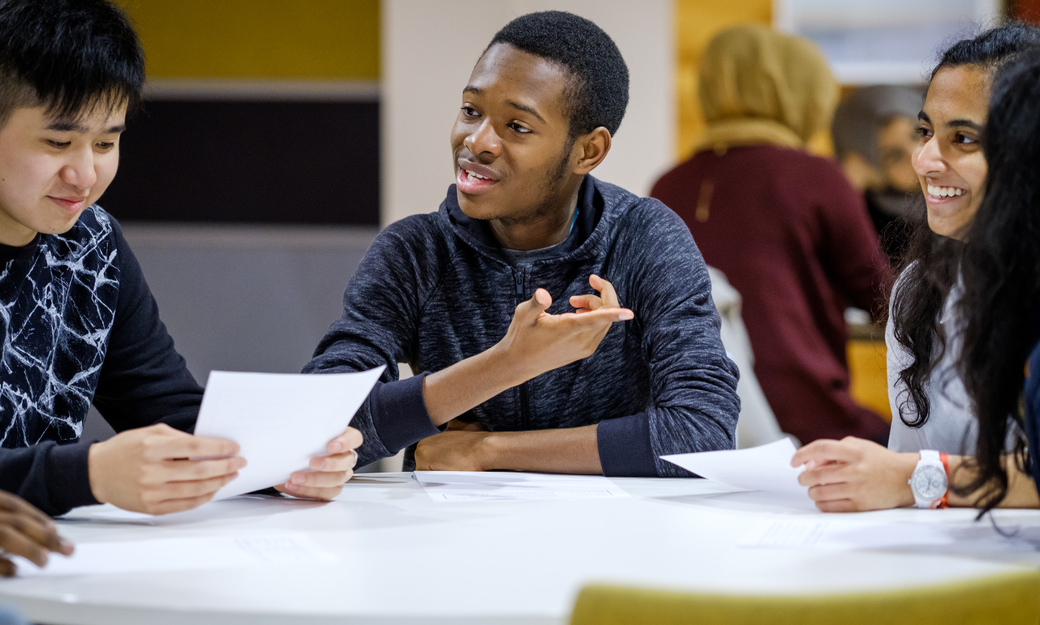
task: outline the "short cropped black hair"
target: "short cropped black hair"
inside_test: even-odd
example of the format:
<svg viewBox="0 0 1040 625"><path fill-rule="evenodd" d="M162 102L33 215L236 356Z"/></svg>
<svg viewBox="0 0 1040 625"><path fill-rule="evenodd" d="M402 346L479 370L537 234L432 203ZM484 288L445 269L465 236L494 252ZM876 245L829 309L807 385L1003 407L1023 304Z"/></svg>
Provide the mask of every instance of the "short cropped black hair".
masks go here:
<svg viewBox="0 0 1040 625"><path fill-rule="evenodd" d="M139 106L144 79L144 55L138 38L126 16L117 8L105 0L0 0L0 122L5 121L16 108L42 106L54 117L75 117L96 106L114 108L125 102L132 111Z"/></svg>
<svg viewBox="0 0 1040 625"><path fill-rule="evenodd" d="M570 136L575 137L589 132L602 125L614 136L623 118L629 98L629 77L627 65L613 40L592 21L568 12L558 11L544 11L521 16L511 21L495 35L488 47L501 43L510 45L563 66L573 77L564 95L570 115Z"/></svg>

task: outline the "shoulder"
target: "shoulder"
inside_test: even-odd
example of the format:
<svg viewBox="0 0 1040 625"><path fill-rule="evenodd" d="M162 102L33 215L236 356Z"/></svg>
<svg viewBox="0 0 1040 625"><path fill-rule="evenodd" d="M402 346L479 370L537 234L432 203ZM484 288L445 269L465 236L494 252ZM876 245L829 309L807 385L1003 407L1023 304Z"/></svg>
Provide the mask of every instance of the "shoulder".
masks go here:
<svg viewBox="0 0 1040 625"><path fill-rule="evenodd" d="M445 235L442 220L437 213L411 215L390 224L381 230L376 238L372 250L387 246L392 247L405 247L416 250L431 248L444 244Z"/></svg>
<svg viewBox="0 0 1040 625"><path fill-rule="evenodd" d="M693 239L684 221L671 209L660 200L653 197L640 197L615 185L597 181L597 190L604 199L604 216L609 217L611 230L614 239L631 240L653 240L662 245L686 245L693 246Z"/></svg>

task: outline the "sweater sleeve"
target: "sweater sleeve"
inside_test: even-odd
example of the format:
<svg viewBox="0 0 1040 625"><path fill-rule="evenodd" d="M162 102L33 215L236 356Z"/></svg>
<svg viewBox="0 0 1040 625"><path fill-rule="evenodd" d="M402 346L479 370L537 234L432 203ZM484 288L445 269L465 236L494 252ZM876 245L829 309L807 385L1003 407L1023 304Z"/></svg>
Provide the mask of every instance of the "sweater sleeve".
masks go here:
<svg viewBox="0 0 1040 625"><path fill-rule="evenodd" d="M422 393L423 375L399 381L398 362L413 362L423 295L419 285L434 284L437 262L428 255L437 251L432 228L417 227L426 216L416 216L391 225L376 238L345 290L343 315L331 327L319 344L311 361L303 369L303 373L329 373L362 371L385 365L386 370L350 423L363 434L364 442L358 450L360 466L394 454L401 449L439 431L430 420Z"/></svg>
<svg viewBox="0 0 1040 625"><path fill-rule="evenodd" d="M738 372L735 364L728 358L720 338L720 321L710 294L711 286L706 266L686 226L675 214L655 200L645 200L643 210L632 210L622 230L633 234L623 243L627 298L622 304L633 308L642 334L642 348L650 371L651 395L646 412L601 422L597 431L601 464L607 476L689 476L688 472L659 458L663 455L734 448L739 402L736 390Z"/></svg>

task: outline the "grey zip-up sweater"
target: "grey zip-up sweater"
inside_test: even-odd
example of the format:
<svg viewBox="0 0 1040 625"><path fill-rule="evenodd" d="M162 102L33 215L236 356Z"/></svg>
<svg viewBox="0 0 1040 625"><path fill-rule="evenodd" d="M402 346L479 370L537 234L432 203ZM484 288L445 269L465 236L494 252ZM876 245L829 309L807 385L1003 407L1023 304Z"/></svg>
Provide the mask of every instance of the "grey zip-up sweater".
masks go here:
<svg viewBox="0 0 1040 625"><path fill-rule="evenodd" d="M383 377L351 423L365 435L358 466L378 460L439 431L429 420L422 394L423 376L489 349L505 335L517 305L542 286L554 299L550 314L569 312L568 296L590 293L589 275L594 273L613 283L622 306L634 310L635 320L614 324L592 356L541 375L500 394L464 415L492 432L577 427L596 423L600 460L606 476L681 476L690 474L658 457L665 454L733 448L739 403L736 393L737 371L722 345L706 267L685 224L658 200L642 198L588 176L580 189L577 220L568 238L550 256L515 265L494 238L486 222L470 219L459 208L454 185L437 213L411 216L382 230L345 289L343 317L332 325L304 371L312 373L355 371L388 365ZM398 362L408 363L417 377L398 382Z"/></svg>

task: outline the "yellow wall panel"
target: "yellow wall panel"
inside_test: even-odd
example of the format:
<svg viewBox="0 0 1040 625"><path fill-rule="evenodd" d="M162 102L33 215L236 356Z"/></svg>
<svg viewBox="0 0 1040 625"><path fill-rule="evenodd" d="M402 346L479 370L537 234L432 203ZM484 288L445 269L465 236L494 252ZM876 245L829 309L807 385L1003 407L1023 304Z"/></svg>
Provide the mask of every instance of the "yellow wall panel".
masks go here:
<svg viewBox="0 0 1040 625"><path fill-rule="evenodd" d="M147 71L150 79L206 79L379 80L379 0L116 0L134 21L147 55Z"/></svg>
<svg viewBox="0 0 1040 625"><path fill-rule="evenodd" d="M850 374L850 394L857 403L874 411L887 421L891 421L892 415L889 400L886 367L886 347L883 340L850 340L847 345L847 355Z"/></svg>

